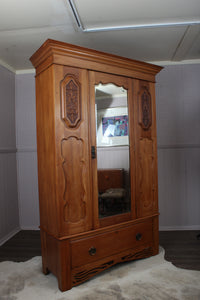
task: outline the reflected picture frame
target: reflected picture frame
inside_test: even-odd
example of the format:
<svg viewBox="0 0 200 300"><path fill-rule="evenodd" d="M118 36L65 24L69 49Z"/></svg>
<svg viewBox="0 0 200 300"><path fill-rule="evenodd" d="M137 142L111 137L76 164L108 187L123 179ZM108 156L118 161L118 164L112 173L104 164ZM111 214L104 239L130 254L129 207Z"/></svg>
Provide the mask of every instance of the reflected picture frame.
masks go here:
<svg viewBox="0 0 200 300"><path fill-rule="evenodd" d="M115 108L102 109L98 110L97 113L97 119L96 117L97 122L96 126L97 134L97 147L126 146L129 144L129 136L128 115L128 111L127 107L113 107Z"/></svg>

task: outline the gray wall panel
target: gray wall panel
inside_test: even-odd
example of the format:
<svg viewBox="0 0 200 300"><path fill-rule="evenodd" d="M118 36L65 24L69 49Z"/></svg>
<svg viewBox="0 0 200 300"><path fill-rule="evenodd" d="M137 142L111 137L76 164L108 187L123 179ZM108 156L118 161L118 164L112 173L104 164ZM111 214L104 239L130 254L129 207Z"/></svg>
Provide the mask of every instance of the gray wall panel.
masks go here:
<svg viewBox="0 0 200 300"><path fill-rule="evenodd" d="M15 233L19 230L18 198L17 189L16 155L15 127L15 75L0 65L0 245L4 242Z"/></svg>
<svg viewBox="0 0 200 300"><path fill-rule="evenodd" d="M39 212L38 189L37 165L37 154L35 151L23 152L17 152L17 169L18 179L19 201L19 207L20 225L21 229L38 229L39 223Z"/></svg>
<svg viewBox="0 0 200 300"><path fill-rule="evenodd" d="M0 148L12 149L16 147L15 132L15 75L10 71L1 66L0 67Z"/></svg>
<svg viewBox="0 0 200 300"><path fill-rule="evenodd" d="M36 121L35 98L35 79L34 74L17 74L16 77L16 107L16 143L18 151L22 151L35 150L36 152Z"/></svg>
<svg viewBox="0 0 200 300"><path fill-rule="evenodd" d="M17 157L18 190L19 200L19 205L20 227L23 229L37 229L39 225L39 209L38 190L37 167L37 155L36 132L36 121L35 98L35 81L34 74L18 74L16 77L16 127Z"/></svg>
<svg viewBox="0 0 200 300"><path fill-rule="evenodd" d="M157 77L156 95L157 111L158 158L159 190L160 220L160 227L163 229L200 229L200 133L200 120L199 116L200 112L200 86L199 82L200 74L200 64L198 65L187 65L167 66Z"/></svg>

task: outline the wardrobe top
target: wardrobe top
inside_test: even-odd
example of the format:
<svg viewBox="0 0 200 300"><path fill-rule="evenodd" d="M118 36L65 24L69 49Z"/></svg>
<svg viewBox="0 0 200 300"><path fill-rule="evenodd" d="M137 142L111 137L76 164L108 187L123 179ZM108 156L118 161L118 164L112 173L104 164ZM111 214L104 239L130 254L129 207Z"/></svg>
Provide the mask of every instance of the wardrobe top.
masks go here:
<svg viewBox="0 0 200 300"><path fill-rule="evenodd" d="M36 69L36 76L47 68L53 64L82 68L95 71L99 71L112 74L125 76L134 78L139 79L151 81L155 82L155 76L162 68L162 67L144 62L139 61L115 55L86 48L50 39L48 39L31 57L30 59L33 65Z"/></svg>

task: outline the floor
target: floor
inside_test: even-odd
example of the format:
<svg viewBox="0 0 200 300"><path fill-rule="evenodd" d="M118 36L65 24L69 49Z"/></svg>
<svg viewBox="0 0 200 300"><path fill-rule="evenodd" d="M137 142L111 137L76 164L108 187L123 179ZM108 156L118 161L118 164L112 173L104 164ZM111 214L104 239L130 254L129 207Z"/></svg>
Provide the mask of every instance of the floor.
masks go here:
<svg viewBox="0 0 200 300"><path fill-rule="evenodd" d="M161 231L160 234L160 244L165 250L165 259L171 262L176 266L181 268L193 270L200 270L200 240L199 236L200 232L198 231Z"/></svg>
<svg viewBox="0 0 200 300"><path fill-rule="evenodd" d="M200 241L197 237L200 232L198 231L160 231L160 244L165 250L165 259L171 262L176 266L181 268L195 270L200 270ZM25 261L35 256L41 255L40 240L40 235L39 231L31 231L21 231L3 245L0 248L0 261L5 261L7 260L19 262L21 261Z"/></svg>

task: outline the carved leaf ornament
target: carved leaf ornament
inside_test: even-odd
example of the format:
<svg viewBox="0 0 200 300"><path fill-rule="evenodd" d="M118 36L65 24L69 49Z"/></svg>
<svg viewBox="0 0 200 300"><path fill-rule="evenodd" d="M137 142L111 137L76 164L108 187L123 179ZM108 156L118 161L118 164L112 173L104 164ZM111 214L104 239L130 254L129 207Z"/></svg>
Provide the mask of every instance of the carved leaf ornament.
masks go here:
<svg viewBox="0 0 200 300"><path fill-rule="evenodd" d="M152 124L152 113L151 100L151 96L148 90L145 86L143 86L139 94L139 122L142 127L144 130L148 130L149 128Z"/></svg>
<svg viewBox="0 0 200 300"><path fill-rule="evenodd" d="M61 97L62 117L63 121L65 122L68 127L76 127L78 124L81 118L81 103L80 94L81 96L80 89L80 85L72 75L67 75L61 83Z"/></svg>

